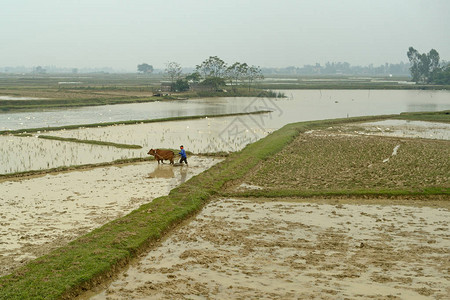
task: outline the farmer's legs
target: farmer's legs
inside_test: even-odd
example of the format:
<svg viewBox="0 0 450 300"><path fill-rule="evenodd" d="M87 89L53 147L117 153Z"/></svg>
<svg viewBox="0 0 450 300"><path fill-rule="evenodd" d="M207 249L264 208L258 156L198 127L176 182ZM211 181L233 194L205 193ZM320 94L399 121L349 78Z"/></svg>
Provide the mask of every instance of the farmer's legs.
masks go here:
<svg viewBox="0 0 450 300"><path fill-rule="evenodd" d="M181 164L183 161L187 164L189 164L187 162L187 158L185 157L183 157L181 158L179 163Z"/></svg>

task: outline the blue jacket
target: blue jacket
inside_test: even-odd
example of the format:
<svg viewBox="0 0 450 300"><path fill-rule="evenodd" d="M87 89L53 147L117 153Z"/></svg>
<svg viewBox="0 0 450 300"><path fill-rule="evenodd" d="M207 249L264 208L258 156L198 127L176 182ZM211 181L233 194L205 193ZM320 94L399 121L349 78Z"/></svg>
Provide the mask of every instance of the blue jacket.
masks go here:
<svg viewBox="0 0 450 300"><path fill-rule="evenodd" d="M183 158L186 158L186 153L184 149L180 149L182 150L177 154L181 154L182 159Z"/></svg>

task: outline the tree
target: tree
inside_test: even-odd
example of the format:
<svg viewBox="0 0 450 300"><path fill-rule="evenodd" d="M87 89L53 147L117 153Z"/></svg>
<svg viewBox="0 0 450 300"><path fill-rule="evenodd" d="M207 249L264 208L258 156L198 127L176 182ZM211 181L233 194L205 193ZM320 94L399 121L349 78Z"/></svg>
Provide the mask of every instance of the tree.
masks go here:
<svg viewBox="0 0 450 300"><path fill-rule="evenodd" d="M199 65L196 66L196 70L206 79L211 77L224 78L227 67L225 62L218 57L216 56L210 56L209 58L204 61Z"/></svg>
<svg viewBox="0 0 450 300"><path fill-rule="evenodd" d="M175 62L167 62L165 72L170 79L172 84L181 77L182 71L181 65Z"/></svg>
<svg viewBox="0 0 450 300"><path fill-rule="evenodd" d="M178 79L177 81L171 84L171 91L174 92L179 92L188 91L190 87L188 81L184 79Z"/></svg>
<svg viewBox="0 0 450 300"><path fill-rule="evenodd" d="M200 73L196 72L194 72L190 74L185 77L185 78L187 81L191 81L195 83L199 83L201 81L201 77Z"/></svg>
<svg viewBox="0 0 450 300"><path fill-rule="evenodd" d="M138 71L146 74L152 73L154 69L153 70L153 66L146 63L142 63L144 64L139 64L137 67Z"/></svg>
<svg viewBox="0 0 450 300"><path fill-rule="evenodd" d="M208 87L213 91L217 91L221 86L225 86L225 81L223 78L215 77L209 77L201 82L200 84L206 87Z"/></svg>
<svg viewBox="0 0 450 300"><path fill-rule="evenodd" d="M240 81L246 76L248 69L248 64L244 63L235 62L234 64L228 67L226 71L227 77L230 81L230 82L233 87L233 83L234 81L234 85L233 89L235 90L238 83Z"/></svg>
<svg viewBox="0 0 450 300"><path fill-rule="evenodd" d="M221 86L225 85L225 78L227 69L227 65L223 60L216 56L211 56L199 65L196 66L196 72L200 74L204 79L201 83L201 85L209 87L212 90L217 90Z"/></svg>
<svg viewBox="0 0 450 300"><path fill-rule="evenodd" d="M447 64L447 65L443 67L437 72L435 72L435 74L433 77L433 83L438 84L446 85L450 85L450 63Z"/></svg>
<svg viewBox="0 0 450 300"><path fill-rule="evenodd" d="M435 49L431 49L427 55L426 53L420 54L417 50L412 47L410 47L407 53L411 66L410 69L412 80L417 83L419 82L426 83L432 83L434 78L441 70L439 63L439 53Z"/></svg>
<svg viewBox="0 0 450 300"><path fill-rule="evenodd" d="M260 79L264 79L264 77L259 66L250 66L252 67L248 68L247 75L248 84L248 88L250 91L250 87L253 82L254 81Z"/></svg>
<svg viewBox="0 0 450 300"><path fill-rule="evenodd" d="M430 82L430 83L434 81L434 78L441 70L439 62L440 59L439 54L435 49L431 49L427 56L429 65L428 66L429 73L428 78L428 82Z"/></svg>
<svg viewBox="0 0 450 300"><path fill-rule="evenodd" d="M46 69L45 69L41 66L37 66L34 70L33 72L37 74L44 74L46 73Z"/></svg>

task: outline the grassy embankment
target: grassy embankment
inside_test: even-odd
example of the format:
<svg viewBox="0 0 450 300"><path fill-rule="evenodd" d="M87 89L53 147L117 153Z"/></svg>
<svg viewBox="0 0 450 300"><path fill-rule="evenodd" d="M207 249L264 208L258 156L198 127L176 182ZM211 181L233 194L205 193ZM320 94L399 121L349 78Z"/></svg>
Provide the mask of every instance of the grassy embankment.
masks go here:
<svg viewBox="0 0 450 300"><path fill-rule="evenodd" d="M437 122L450 123L450 111L443 111L439 112L424 112L406 113L402 113L397 117L395 118L399 119L410 120L424 121Z"/></svg>
<svg viewBox="0 0 450 300"><path fill-rule="evenodd" d="M109 142L104 141L92 140L85 140L74 138L67 138L54 136L44 135L39 135L38 138L68 142L72 142L89 144L94 145L108 146L113 147L127 149L141 149L142 147L141 145L125 144Z"/></svg>
<svg viewBox="0 0 450 300"><path fill-rule="evenodd" d="M287 125L263 139L248 146L242 151L232 154L224 161L172 190L168 196L158 198L123 217L111 222L76 240L38 259L15 271L10 275L0 278L0 299L55 299L73 296L116 272L140 252L146 249L172 227L201 209L213 196L226 194L226 188L242 181L248 174L252 180L258 177L258 172L264 172L270 168L281 158L285 158L293 149L298 152L298 143L302 144L301 137L308 130L324 129L351 122L371 121L391 117L362 117L297 123ZM421 189L403 190L404 195L409 195L411 191L424 197L436 194L436 190L430 190L427 182L415 176L410 182ZM328 145L325 150L334 150L325 153L332 160L342 160L350 164L354 161L354 157L347 156L342 152L347 150L346 146ZM427 160L418 160L414 170L419 173L429 169ZM389 189L381 191L382 196L399 196L399 189ZM370 196L381 192L375 187L367 187L364 192ZM440 196L448 197L448 187L440 190ZM320 176L310 180L320 185L324 178ZM383 177L385 170L380 167L378 177ZM289 177L283 177L282 183L290 184ZM317 148L313 148L305 153L319 156L313 153ZM294 156L287 161L291 162L299 157ZM377 149L378 143L369 145ZM441 168L435 172L448 172ZM291 166L283 170L295 169ZM273 177L273 173L266 177ZM433 151L438 150L432 146ZM357 165L352 169L361 167ZM345 188L345 193L350 192Z"/></svg>
<svg viewBox="0 0 450 300"><path fill-rule="evenodd" d="M106 162L100 163L79 165L69 166L64 166L48 169L34 170L19 172L4 174L0 174L0 180L15 178L21 178L48 174L64 172L77 170L81 170L118 165L129 164L147 161L153 160L153 157L147 157L143 158L132 158L115 160L110 162Z"/></svg>

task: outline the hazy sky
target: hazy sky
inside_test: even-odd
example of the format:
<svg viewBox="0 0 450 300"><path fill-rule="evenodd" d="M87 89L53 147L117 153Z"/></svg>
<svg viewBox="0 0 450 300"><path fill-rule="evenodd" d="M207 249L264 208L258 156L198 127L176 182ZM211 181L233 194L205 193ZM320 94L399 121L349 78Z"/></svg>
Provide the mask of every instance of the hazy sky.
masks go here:
<svg viewBox="0 0 450 300"><path fill-rule="evenodd" d="M440 53L441 59L450 60L450 0L262 0L256 1L246 0L163 0L0 0L0 66L23 66L27 67L53 65L61 67L106 67L135 71L137 65L144 62L162 68L167 61L176 61L184 67L192 67L215 54L230 64L236 61L267 67L301 66L318 62L323 64L328 61L346 61L353 65L361 65L406 62L408 46L413 46L422 53L434 48Z"/></svg>

